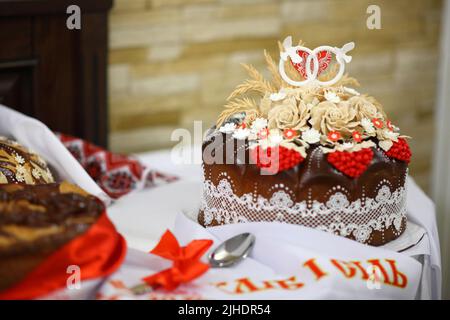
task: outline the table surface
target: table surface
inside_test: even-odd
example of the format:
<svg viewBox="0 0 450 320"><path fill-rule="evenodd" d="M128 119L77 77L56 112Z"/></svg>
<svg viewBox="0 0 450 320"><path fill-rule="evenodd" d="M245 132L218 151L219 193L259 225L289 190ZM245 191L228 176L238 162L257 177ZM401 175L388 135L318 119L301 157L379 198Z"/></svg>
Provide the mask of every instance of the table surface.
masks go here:
<svg viewBox="0 0 450 320"><path fill-rule="evenodd" d="M202 171L200 164L175 164L170 160L170 151L163 151L151 152L139 155L139 159L148 166L162 172L166 172L179 177L178 181L143 190L134 192L117 200L108 210L109 216L119 230L125 237L130 247L141 250L148 251L152 249L164 231L172 228L176 215L181 212L191 212L198 208L200 200L202 183Z"/></svg>

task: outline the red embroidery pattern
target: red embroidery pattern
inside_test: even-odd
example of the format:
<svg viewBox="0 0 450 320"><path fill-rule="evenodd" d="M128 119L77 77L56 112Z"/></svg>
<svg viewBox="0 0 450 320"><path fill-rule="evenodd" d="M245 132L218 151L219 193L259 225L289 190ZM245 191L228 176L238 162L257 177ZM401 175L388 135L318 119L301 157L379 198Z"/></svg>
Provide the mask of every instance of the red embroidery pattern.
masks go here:
<svg viewBox="0 0 450 320"><path fill-rule="evenodd" d="M139 161L129 156L119 154L115 154L93 144L78 138L63 134L57 133L58 137L61 141L88 173L95 182L111 197L116 199L134 190L140 186L148 187L152 187L162 183L169 183L177 180L177 177L169 175L153 170L149 170Z"/></svg>

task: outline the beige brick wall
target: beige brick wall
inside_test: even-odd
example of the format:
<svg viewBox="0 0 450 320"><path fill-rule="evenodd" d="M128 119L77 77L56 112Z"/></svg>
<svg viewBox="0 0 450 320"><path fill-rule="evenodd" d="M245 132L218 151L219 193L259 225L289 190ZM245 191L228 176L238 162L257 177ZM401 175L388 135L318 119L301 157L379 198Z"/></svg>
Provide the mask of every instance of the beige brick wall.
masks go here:
<svg viewBox="0 0 450 320"><path fill-rule="evenodd" d="M340 46L349 41L355 41L356 45L348 72L360 80L362 87L360 91L370 93L383 103L392 120L401 127L403 132L414 137L411 143L414 157L410 170L423 188L428 189L434 125L433 118L437 72L441 0L387 0L377 1L355 0L303 0L297 1L264 0L116 0L110 18L109 94L110 118L110 144L113 151L132 152L171 147L170 134L174 128L183 127L191 129L193 120L204 120L206 125L214 122L231 90L245 78L240 62L251 63L260 69L264 69L263 52L264 47L277 56L277 41L288 35L304 40L311 48L325 43ZM378 4L382 11L382 30L368 30L366 26L366 10L369 4Z"/></svg>

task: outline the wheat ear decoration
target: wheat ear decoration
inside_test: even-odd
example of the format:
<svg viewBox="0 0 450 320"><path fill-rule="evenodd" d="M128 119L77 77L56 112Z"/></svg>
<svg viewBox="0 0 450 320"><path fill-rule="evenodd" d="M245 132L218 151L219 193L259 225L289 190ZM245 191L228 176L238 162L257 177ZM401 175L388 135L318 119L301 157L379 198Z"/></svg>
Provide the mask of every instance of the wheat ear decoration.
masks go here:
<svg viewBox="0 0 450 320"><path fill-rule="evenodd" d="M229 101L224 107L224 109L219 116L216 124L218 128L219 127L231 116L239 112L247 112L251 110L256 112L259 113L259 109L256 103L253 99L246 97L243 98L238 98L232 101Z"/></svg>
<svg viewBox="0 0 450 320"><path fill-rule="evenodd" d="M263 94L266 92L274 92L275 90L271 83L264 78L261 73L256 70L252 65L241 64L246 70L249 75L251 79L246 80L245 82L237 86L233 92L229 96L226 100L230 100L240 95L244 94L248 92L255 92Z"/></svg>
<svg viewBox="0 0 450 320"><path fill-rule="evenodd" d="M283 84L283 81L279 73L278 65L275 62L269 53L265 50L264 49L264 53L266 64L267 62L267 67L272 77L272 84L278 92L280 90Z"/></svg>
<svg viewBox="0 0 450 320"><path fill-rule="evenodd" d="M319 78L320 81L328 81L334 78L337 74L339 70L339 64L335 63L337 64L332 64L330 68L326 73L322 74Z"/></svg>
<svg viewBox="0 0 450 320"><path fill-rule="evenodd" d="M357 79L354 78L349 76L348 73L347 73L342 76L342 78L333 86L346 86L355 87L359 87L360 85Z"/></svg>
<svg viewBox="0 0 450 320"><path fill-rule="evenodd" d="M354 78L349 76L346 72L338 82L332 85L332 87L347 86L355 87L359 87L360 85L358 81ZM339 71L339 64L335 63L337 64L333 64L328 72L318 78L322 81L328 81L334 78Z"/></svg>

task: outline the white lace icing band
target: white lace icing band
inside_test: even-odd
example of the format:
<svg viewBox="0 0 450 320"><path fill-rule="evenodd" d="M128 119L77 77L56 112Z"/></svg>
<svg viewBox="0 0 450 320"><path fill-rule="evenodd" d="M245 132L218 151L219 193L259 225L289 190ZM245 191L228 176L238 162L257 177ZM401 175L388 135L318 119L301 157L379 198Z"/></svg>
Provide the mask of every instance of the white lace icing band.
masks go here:
<svg viewBox="0 0 450 320"><path fill-rule="evenodd" d="M350 202L347 196L348 192L343 187L337 186L328 191L329 198L327 202L323 203L316 200L309 199L299 202L294 202L291 192L282 184L277 185L269 200L260 195L249 193L239 197L235 193L232 186L233 182L227 178L223 178L216 187L211 181L204 181L203 197L201 207L204 214L204 224L207 226L212 224L214 220L218 223L232 223L262 221L276 221L303 225L343 236L353 235L358 242L366 243L374 230L382 231L394 225L394 234L399 235L402 231L402 222L406 214L406 191L403 186L393 190L389 181L383 179L379 184L374 198L364 196L360 199Z"/></svg>
<svg viewBox="0 0 450 320"><path fill-rule="evenodd" d="M279 69L280 74L284 81L294 86L301 86L309 84L313 84L327 86L334 84L340 80L345 71L345 64L351 62L352 57L346 54L355 47L354 42L347 43L341 48L326 46L320 46L312 50L306 47L300 46L292 46L292 37L288 36L283 42L283 46L285 51L280 54ZM333 52L336 56L336 60L339 65L339 70L335 77L328 81L321 81L317 79L319 72L319 62L317 54L322 51ZM285 71L285 64L289 57L293 63L301 63L303 59L298 53L299 50L304 51L308 53L305 64L306 79L302 81L296 81L289 78Z"/></svg>

